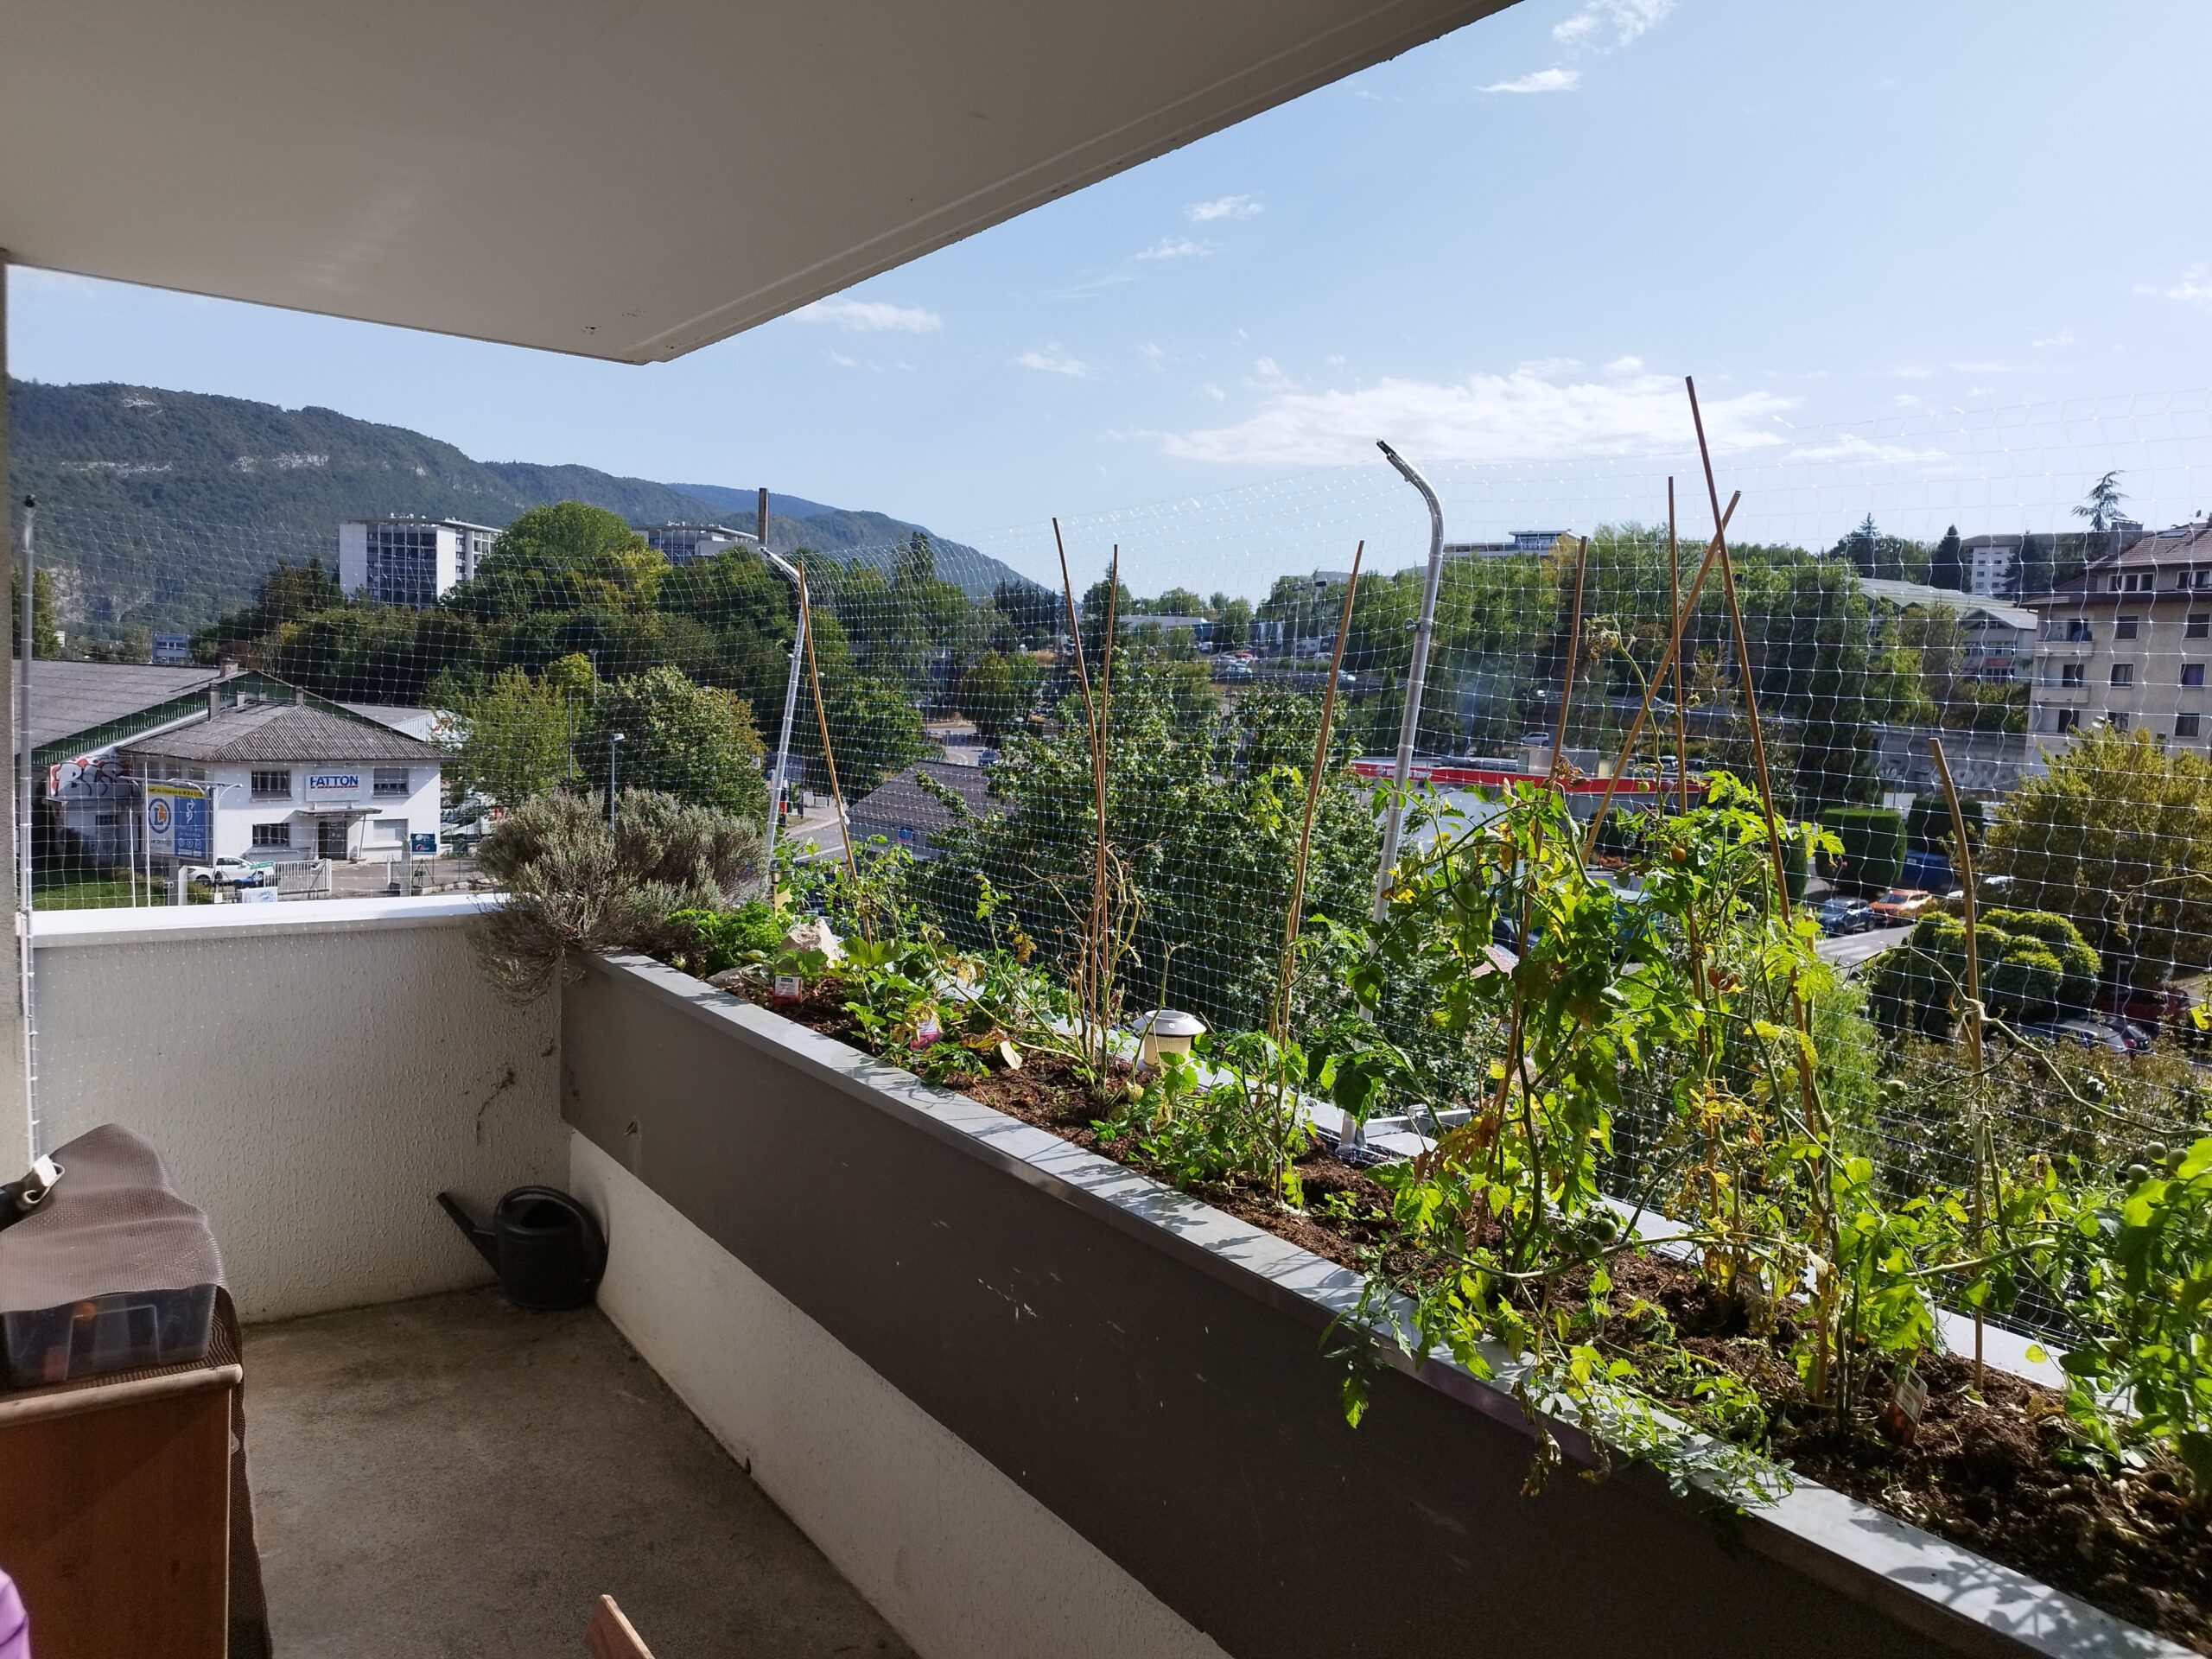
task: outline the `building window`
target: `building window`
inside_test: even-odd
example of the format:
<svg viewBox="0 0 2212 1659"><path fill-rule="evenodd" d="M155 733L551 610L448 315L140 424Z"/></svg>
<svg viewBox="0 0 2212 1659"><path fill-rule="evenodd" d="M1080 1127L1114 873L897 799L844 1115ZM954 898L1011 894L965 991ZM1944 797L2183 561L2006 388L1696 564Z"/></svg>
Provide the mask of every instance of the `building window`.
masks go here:
<svg viewBox="0 0 2212 1659"><path fill-rule="evenodd" d="M2195 738L2200 735L2202 717L2199 713L2191 712L2177 715L2175 721L2174 735L2177 738Z"/></svg>
<svg viewBox="0 0 2212 1659"><path fill-rule="evenodd" d="M2202 687L2206 684L2205 664L2199 663L2183 664L2181 670L2180 684L2184 687Z"/></svg>
<svg viewBox="0 0 2212 1659"><path fill-rule="evenodd" d="M2126 592L2143 592L2151 591L2155 574L2152 570L2113 573L2110 577L2108 591L2116 593Z"/></svg>
<svg viewBox="0 0 2212 1659"><path fill-rule="evenodd" d="M2115 664L2111 667L2109 683L2112 687L2132 686L2134 682L2134 665L2131 664Z"/></svg>
<svg viewBox="0 0 2212 1659"><path fill-rule="evenodd" d="M289 822L279 822L271 823L257 823L251 826L251 845L256 848L269 849L289 849L292 845Z"/></svg>
<svg viewBox="0 0 2212 1659"><path fill-rule="evenodd" d="M289 769L256 770L251 772L251 793L255 799L289 799L292 796L292 774Z"/></svg>
<svg viewBox="0 0 2212 1659"><path fill-rule="evenodd" d="M410 773L407 768L375 767L372 778L372 793L379 797L404 797L410 793Z"/></svg>
<svg viewBox="0 0 2212 1659"><path fill-rule="evenodd" d="M409 832L408 821L403 818L380 818L373 821L370 827L370 839L373 843L404 847L408 844Z"/></svg>
<svg viewBox="0 0 2212 1659"><path fill-rule="evenodd" d="M2077 662L2062 664L2060 684L2065 687L2080 687L2085 685L2085 664Z"/></svg>
<svg viewBox="0 0 2212 1659"><path fill-rule="evenodd" d="M2069 643L2091 643L2094 638L2089 620L2082 618L2067 619L2064 639Z"/></svg>
<svg viewBox="0 0 2212 1659"><path fill-rule="evenodd" d="M2140 617L2133 615L2122 615L2116 619L2113 636L2116 639L2132 639L2139 638Z"/></svg>
<svg viewBox="0 0 2212 1659"><path fill-rule="evenodd" d="M2064 734L2077 730L2080 721L2080 713L2078 709L2064 709L2055 711L2055 722L2053 729L2056 733Z"/></svg>
<svg viewBox="0 0 2212 1659"><path fill-rule="evenodd" d="M2113 731L2124 733L2129 730L2132 721L2132 715L2127 711L2108 711L2106 722Z"/></svg>
<svg viewBox="0 0 2212 1659"><path fill-rule="evenodd" d="M2184 639L2204 639L2212 636L2212 613L2187 613L2184 626Z"/></svg>

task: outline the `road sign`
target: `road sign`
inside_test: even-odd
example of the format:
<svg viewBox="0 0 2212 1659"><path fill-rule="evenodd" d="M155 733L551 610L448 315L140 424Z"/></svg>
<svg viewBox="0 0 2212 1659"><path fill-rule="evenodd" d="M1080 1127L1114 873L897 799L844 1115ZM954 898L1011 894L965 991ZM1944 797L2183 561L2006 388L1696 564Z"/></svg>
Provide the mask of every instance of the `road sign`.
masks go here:
<svg viewBox="0 0 2212 1659"><path fill-rule="evenodd" d="M206 862L210 857L208 804L199 785L152 782L145 786L145 810L149 851L155 856Z"/></svg>

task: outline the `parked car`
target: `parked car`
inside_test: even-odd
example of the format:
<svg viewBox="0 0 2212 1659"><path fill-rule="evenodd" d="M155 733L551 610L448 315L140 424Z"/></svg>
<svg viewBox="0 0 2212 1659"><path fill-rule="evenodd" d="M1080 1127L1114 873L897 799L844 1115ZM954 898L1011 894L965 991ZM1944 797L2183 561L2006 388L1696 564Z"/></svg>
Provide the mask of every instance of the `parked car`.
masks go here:
<svg viewBox="0 0 2212 1659"><path fill-rule="evenodd" d="M274 879L274 867L265 862L256 862L232 855L223 855L215 859L212 864L188 866L184 871L190 885L210 887L260 887Z"/></svg>
<svg viewBox="0 0 2212 1659"><path fill-rule="evenodd" d="M1834 896L1819 905L1816 915L1823 932L1831 938L1868 931L1875 924L1872 906L1864 900Z"/></svg>
<svg viewBox="0 0 2212 1659"><path fill-rule="evenodd" d="M1916 919L1936 906L1936 899L1932 893L1923 889L1910 887L1892 887L1870 903L1869 908L1874 925L1892 925Z"/></svg>
<svg viewBox="0 0 2212 1659"><path fill-rule="evenodd" d="M2084 1049L2122 1055L2139 1051L2131 1047L2128 1038L2110 1026L2085 1019L2069 1019L2055 1021L2031 1023L2019 1027L2024 1035L2051 1043L2070 1042Z"/></svg>

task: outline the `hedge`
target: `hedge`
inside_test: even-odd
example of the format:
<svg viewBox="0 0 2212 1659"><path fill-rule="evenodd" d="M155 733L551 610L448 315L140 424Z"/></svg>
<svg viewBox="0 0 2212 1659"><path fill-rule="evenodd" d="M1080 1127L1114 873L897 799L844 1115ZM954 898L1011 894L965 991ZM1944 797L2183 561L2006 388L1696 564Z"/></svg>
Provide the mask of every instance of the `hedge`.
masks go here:
<svg viewBox="0 0 2212 1659"><path fill-rule="evenodd" d="M1821 821L1840 841L1843 851L1836 872L1839 880L1864 892L1876 893L1896 885L1902 871L1906 849L1904 815L1892 809L1872 807L1839 807L1824 811Z"/></svg>

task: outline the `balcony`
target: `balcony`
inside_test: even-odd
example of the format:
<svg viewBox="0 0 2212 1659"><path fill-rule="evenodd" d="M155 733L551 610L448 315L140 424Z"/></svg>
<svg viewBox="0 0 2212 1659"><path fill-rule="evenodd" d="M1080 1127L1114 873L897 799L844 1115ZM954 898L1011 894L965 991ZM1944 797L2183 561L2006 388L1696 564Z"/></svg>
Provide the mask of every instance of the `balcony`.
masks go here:
<svg viewBox="0 0 2212 1659"><path fill-rule="evenodd" d="M1444 1362L1383 1371L1369 1421L1346 1427L1321 1338L1357 1293L1352 1274L1121 1167L645 961L598 963L557 998L514 1007L485 986L462 931L477 900L41 914L36 953L41 1094L48 1145L114 1121L152 1141L219 1236L242 1319L249 1465L276 1652L575 1652L594 1598L612 1592L660 1654L1199 1655L1402 1651L1427 1618L1414 1599L1350 1586L1447 1582L1471 1632L1548 1613L1561 1647L1614 1653L2153 1653L2106 1616L1815 1486L1715 1531L1708 1506L1636 1471L1521 1499L1532 1430L1510 1396ZM602 1220L611 1251L596 1309L537 1315L512 1309L430 1198L450 1187L477 1205L530 1180L568 1186ZM2034 1368L2024 1344L1991 1333L1997 1363ZM1602 1593L1581 1575L1593 1548L1611 1563Z"/></svg>

